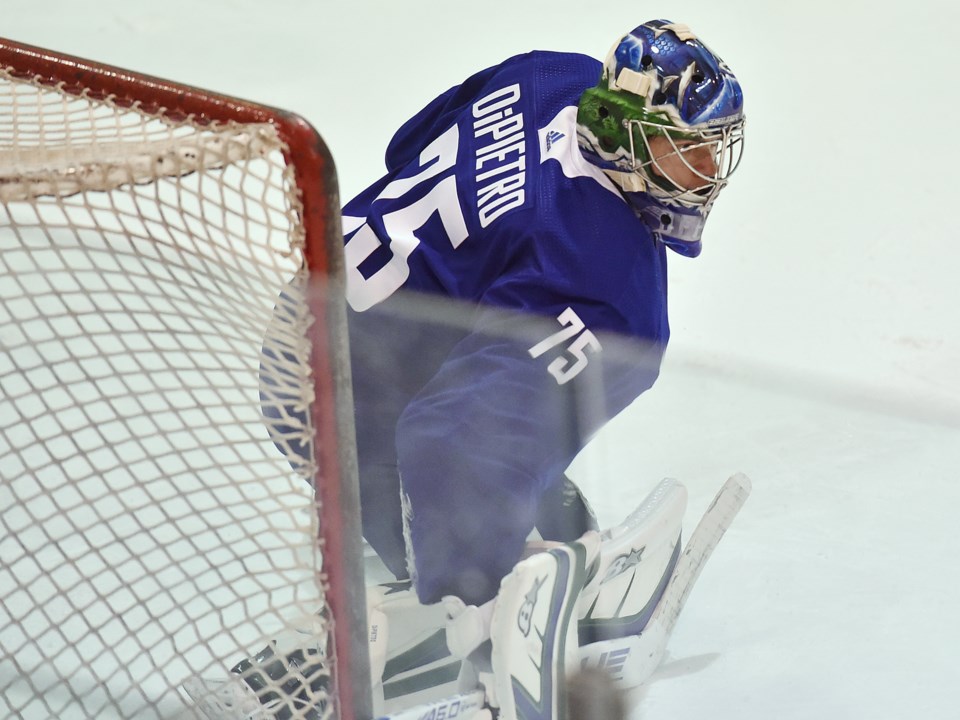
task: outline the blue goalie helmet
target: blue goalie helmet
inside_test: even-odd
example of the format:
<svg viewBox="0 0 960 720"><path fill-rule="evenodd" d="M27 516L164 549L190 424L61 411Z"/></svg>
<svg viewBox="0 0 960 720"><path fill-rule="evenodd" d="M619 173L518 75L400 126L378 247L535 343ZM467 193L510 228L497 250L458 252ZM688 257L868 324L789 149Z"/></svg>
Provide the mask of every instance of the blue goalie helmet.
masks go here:
<svg viewBox="0 0 960 720"><path fill-rule="evenodd" d="M651 217L663 207L696 236L687 240L699 244L699 230L714 200L740 162L743 145L743 100L740 84L727 65L685 25L657 19L641 25L619 40L606 59L598 85L583 92L578 109L578 141L586 158L606 171L627 194L640 193L648 196L639 203L654 203Z"/></svg>

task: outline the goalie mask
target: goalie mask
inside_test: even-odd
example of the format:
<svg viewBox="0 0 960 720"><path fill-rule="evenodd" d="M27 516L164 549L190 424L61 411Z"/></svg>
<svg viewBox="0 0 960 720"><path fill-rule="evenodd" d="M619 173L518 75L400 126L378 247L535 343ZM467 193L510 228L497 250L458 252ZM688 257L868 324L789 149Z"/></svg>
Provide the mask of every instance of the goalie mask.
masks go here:
<svg viewBox="0 0 960 720"><path fill-rule="evenodd" d="M578 107L578 141L585 158L604 170L625 193L640 215L665 242L687 256L699 254L702 226L715 199L739 163L743 145L743 102L740 84L724 62L711 51L686 26L657 19L637 27L618 42L607 56L599 84L583 93Z"/></svg>

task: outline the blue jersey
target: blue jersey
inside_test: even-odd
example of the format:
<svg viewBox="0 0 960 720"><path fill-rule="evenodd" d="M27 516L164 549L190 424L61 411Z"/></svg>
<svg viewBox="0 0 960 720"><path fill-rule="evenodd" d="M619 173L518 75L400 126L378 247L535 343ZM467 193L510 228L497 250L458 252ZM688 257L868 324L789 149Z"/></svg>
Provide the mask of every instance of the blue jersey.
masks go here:
<svg viewBox="0 0 960 720"><path fill-rule="evenodd" d="M599 79L601 63L577 54L532 52L480 72L435 99L399 129L386 151L386 174L342 208L365 536L397 572L403 572L387 547L400 535L398 476L402 479L418 592L426 603L452 593L478 603L495 594L499 581L519 558L542 492L557 481L593 432L654 383L668 338L665 252L605 174L582 158L576 141L576 106L581 93ZM439 310L430 299L444 298Z"/></svg>

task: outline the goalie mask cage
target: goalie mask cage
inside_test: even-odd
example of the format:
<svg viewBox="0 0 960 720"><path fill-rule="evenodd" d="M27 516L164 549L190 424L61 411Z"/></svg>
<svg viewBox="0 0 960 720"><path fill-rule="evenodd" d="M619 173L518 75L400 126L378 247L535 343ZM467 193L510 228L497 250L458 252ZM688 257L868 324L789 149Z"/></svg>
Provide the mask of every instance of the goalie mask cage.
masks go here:
<svg viewBox="0 0 960 720"><path fill-rule="evenodd" d="M293 637L300 652L293 660L253 669L273 717L359 719L370 715L359 515L341 271L342 243L334 166L321 140L306 122L289 113L0 40L0 701L0 716L30 718L201 717L181 685L199 677L216 684L238 676L229 670L279 636Z"/></svg>

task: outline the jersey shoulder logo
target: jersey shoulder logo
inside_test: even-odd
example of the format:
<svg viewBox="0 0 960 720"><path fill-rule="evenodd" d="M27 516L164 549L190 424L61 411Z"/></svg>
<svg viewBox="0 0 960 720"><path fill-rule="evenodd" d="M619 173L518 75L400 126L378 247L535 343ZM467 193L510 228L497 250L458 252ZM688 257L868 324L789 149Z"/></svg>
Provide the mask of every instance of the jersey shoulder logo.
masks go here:
<svg viewBox="0 0 960 720"><path fill-rule="evenodd" d="M618 197L622 197L619 191L610 179L596 166L586 160L580 152L578 144L569 140L576 137L576 125L577 107L572 105L563 108L550 122L538 130L541 154L540 162L545 163L551 160L558 162L565 177L572 178L589 178ZM559 142L565 138L567 142Z"/></svg>
<svg viewBox="0 0 960 720"><path fill-rule="evenodd" d="M545 143L547 151L549 152L555 143L567 136L557 130L548 130L545 137Z"/></svg>

